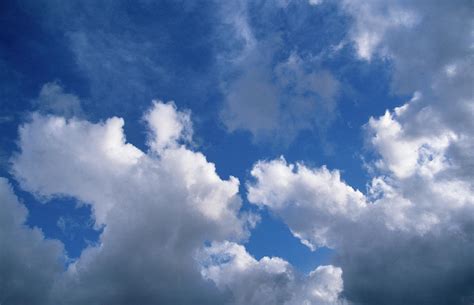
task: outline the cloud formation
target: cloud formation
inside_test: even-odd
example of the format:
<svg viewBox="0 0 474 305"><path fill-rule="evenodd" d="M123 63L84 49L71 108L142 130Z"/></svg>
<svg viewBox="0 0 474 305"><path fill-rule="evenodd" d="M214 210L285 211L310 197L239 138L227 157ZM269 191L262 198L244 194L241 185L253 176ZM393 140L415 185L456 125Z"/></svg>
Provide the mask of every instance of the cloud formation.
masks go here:
<svg viewBox="0 0 474 305"><path fill-rule="evenodd" d="M73 196L85 204L91 205L96 227L104 227L98 243L87 247L78 259L69 265L66 271L58 273L50 284L51 290L44 289L45 295L62 304L137 304L258 304L267 299L267 304L291 304L297 298L308 300L306 304L317 304L321 300L336 304L342 289L341 270L331 266L317 269L307 278L297 274L287 262L278 258L255 260L238 242L245 240L258 219L256 215L240 211L241 201L238 191L239 181L233 177L223 181L216 173L215 168L202 154L186 147L192 131L189 112L179 112L174 104L156 101L144 117L149 129L148 152L143 152L125 140L123 129L124 121L119 118L111 118L103 122L93 123L75 118L68 119L49 115L33 114L30 121L20 128L19 152L12 160L12 169L22 188L45 200L59 196ZM255 289L257 283L263 290Z"/></svg>
<svg viewBox="0 0 474 305"><path fill-rule="evenodd" d="M381 56L393 63L394 70L392 86L395 93L411 93L414 97L405 104L369 121L365 127L367 143L377 157L367 165L371 178L365 194L351 187L340 178L340 171L309 167L302 163L289 164L283 159L257 162L251 173L254 179L248 186L248 197L251 202L267 208L283 220L301 242L313 249L322 246L328 246L337 250L336 261L343 271L344 295L355 304L471 304L474 300L474 262L471 257L474 250L474 213L473 156L469 148L474 143L472 73L464 68L472 64L472 18L462 16L473 9L468 1L438 3L396 1L392 2L342 0L341 7L354 19L349 34L359 58L369 62Z"/></svg>
<svg viewBox="0 0 474 305"><path fill-rule="evenodd" d="M474 195L472 181L450 175L450 168L443 156L427 157L431 143L426 143L414 150L416 163L410 169L405 162L400 173L397 168L388 174L373 177L366 196L343 182L338 171L330 171L326 168L310 168L302 164L289 164L283 159L257 162L251 173L256 180L249 185L249 200L272 211L288 225L295 237L312 249L323 246L329 246L337 250L336 261L343 271L344 295L357 304L468 304L473 301L474 265L471 256L474 246L473 231ZM373 121L382 125L390 114ZM388 162L382 158L380 162Z"/></svg>
<svg viewBox="0 0 474 305"><path fill-rule="evenodd" d="M147 132L146 149L140 149L125 139L124 119L115 117L96 122L86 120L78 97L65 91L57 82L44 84L34 105L37 109L19 129L18 150L11 160L11 173L21 187L43 202L65 195L91 207L94 227L103 229L97 244L88 246L73 263L67 257L60 241L46 239L39 229L26 226L27 210L15 196L7 180L0 177L0 304L5 305L65 304L165 304L400 305L471 305L474 301L474 132L472 4L468 1L443 2L342 0L333 5L332 1L238 2L226 5L215 2L202 7L182 2L140 2L133 10L118 1L102 11L104 3L83 7L79 2L65 5L47 4L41 14L43 31L60 23L67 45L82 77L87 78L91 98L106 108L130 107L139 112L143 110L130 101L152 97L161 86L181 97L192 94L204 100L200 85L215 84L224 99L217 111L228 131L247 130L258 140L268 138L285 144L304 130L320 133L331 124L337 112L339 94L345 84L323 64L327 54L342 52L346 64L371 65L380 60L392 69L391 94L413 97L403 105L369 119L364 128L367 147L373 155L365 163L370 178L365 191L356 189L342 179L343 171L310 166L302 162L289 163L283 158L257 161L250 173L252 177L247 186L249 201L282 219L296 238L313 251L322 246L335 249L334 265L320 266L308 274L300 274L289 262L277 257L254 258L243 246L260 217L243 209L237 177L221 178L204 154L194 150L191 112L178 110L174 102L155 101L142 117ZM335 30L323 22L342 12L348 19L347 28ZM324 20L307 29L309 18ZM59 218L58 226L67 229L66 218ZM32 4L21 4L22 9L34 11ZM308 40L322 44L308 49ZM155 17L154 11L174 12ZM2 121L14 122L10 112ZM174 31L186 32L177 38Z"/></svg>
<svg viewBox="0 0 474 305"><path fill-rule="evenodd" d="M342 269L330 265L318 267L306 276L296 273L289 263L277 257L263 257L258 261L245 251L244 247L235 243L224 242L222 243L214 243L199 254L203 268L201 272L205 278L213 280L220 289L229 289L234 297L234 304L242 305L247 304L276 304L297 305L301 304L308 305L326 305L345 304L345 301L340 298L340 294L343 290Z"/></svg>

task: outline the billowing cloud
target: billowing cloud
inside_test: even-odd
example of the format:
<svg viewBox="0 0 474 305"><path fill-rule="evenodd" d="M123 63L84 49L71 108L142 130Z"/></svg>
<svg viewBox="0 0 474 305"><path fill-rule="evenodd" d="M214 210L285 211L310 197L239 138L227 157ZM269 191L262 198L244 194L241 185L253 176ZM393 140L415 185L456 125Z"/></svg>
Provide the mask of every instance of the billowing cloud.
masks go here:
<svg viewBox="0 0 474 305"><path fill-rule="evenodd" d="M375 153L376 159L367 163L371 179L364 194L341 180L339 171L325 168L311 168L301 163L289 164L283 159L257 162L252 171L254 181L249 184L248 197L251 202L269 209L287 223L294 235L311 248L329 246L336 249L338 265L343 269L344 295L355 304L471 304L474 300L474 262L471 257L474 250L474 212L473 157L470 148L474 144L472 74L467 67L472 65L472 18L466 17L472 5L468 1L438 3L395 1L349 1L341 2L341 7L353 18L348 37L354 42L357 57L368 62L381 56L393 63L393 78L392 87L395 93L413 94L413 98L405 104L369 121L365 127L368 147Z"/></svg>
<svg viewBox="0 0 474 305"><path fill-rule="evenodd" d="M417 137L407 136L397 117L411 106L408 104L392 113L388 112L380 118L371 119L367 128L371 131L370 141L381 157L372 164L375 173L365 195L343 182L338 171L331 171L326 168L310 168L302 164L289 164L283 159L257 162L251 173L255 180L249 184L248 197L250 201L267 208L284 220L295 236L312 249L322 246L328 246L337 250L337 261L343 270L345 294L350 301L362 304L468 304L473 301L474 267L470 252L474 251L473 227L474 199L474 187L470 178L456 173L458 161L449 151L450 146L461 141L459 136L448 130L433 137L421 136Z"/></svg>
<svg viewBox="0 0 474 305"><path fill-rule="evenodd" d="M307 304L318 304L319 300L336 303L342 290L341 270L331 266L315 270L308 278L297 274L287 262L278 258L255 260L238 242L247 239L250 229L258 219L256 215L240 212L241 200L238 194L239 181L233 177L223 181L216 173L215 168L201 153L190 150L186 145L191 139L192 129L189 112L179 112L174 104L156 101L144 117L149 129L148 152L144 152L126 141L123 131L124 120L113 117L103 122L93 123L75 118L66 119L61 117L33 114L30 121L20 128L19 152L12 160L12 171L22 187L43 200L65 195L74 197L92 207L95 226L104 228L97 245L91 245L83 251L79 258L70 264L65 272L57 274L49 292L50 298L63 304L128 304L132 303L149 304L261 304L264 299L269 304L287 304L296 298L307 300ZM237 267L242 261L244 269ZM257 282L262 291L255 287Z"/></svg>
<svg viewBox="0 0 474 305"><path fill-rule="evenodd" d="M203 250L198 256L202 261L203 268L202 273L205 278L211 279L222 289L229 289L235 297L235 304L265 304L308 305L313 304L318 305L343 304L340 294L343 290L342 273L341 269L333 266L319 266L307 276L303 276L294 271L289 263L279 258L273 257L264 257L257 261L247 252L243 246L225 241L224 243L215 243Z"/></svg>
<svg viewBox="0 0 474 305"><path fill-rule="evenodd" d="M192 127L189 113L177 112L173 103L166 104L154 102L154 107L145 114L145 120L147 121L152 133L150 137L149 145L152 150L158 153L169 146L176 146L179 140L190 141L192 137Z"/></svg>
<svg viewBox="0 0 474 305"><path fill-rule="evenodd" d="M14 160L13 170L24 188L42 197L65 195L73 196L92 206L97 226L106 225L99 246L88 248L74 264L70 265L58 289L59 293L70 289L75 292L57 297L69 299L71 303L100 304L104 302L123 304L130 302L132 297L144 304L155 303L160 300L179 304L185 302L208 303L212 294L212 286L203 282L192 258L193 252L207 240L240 239L245 236L245 219L237 216L241 203L238 194L238 180L232 177L226 181L219 178L215 172L214 165L207 162L202 154L191 151L176 143L181 134L170 134L169 131L184 131L183 118L188 117L178 112L172 104L155 103L152 110L145 115L151 130L149 144L158 156L148 155L132 145L125 142L122 119L112 118L102 123L94 124L73 118L69 120L59 117L34 115L31 122L20 129L20 143L21 153Z"/></svg>

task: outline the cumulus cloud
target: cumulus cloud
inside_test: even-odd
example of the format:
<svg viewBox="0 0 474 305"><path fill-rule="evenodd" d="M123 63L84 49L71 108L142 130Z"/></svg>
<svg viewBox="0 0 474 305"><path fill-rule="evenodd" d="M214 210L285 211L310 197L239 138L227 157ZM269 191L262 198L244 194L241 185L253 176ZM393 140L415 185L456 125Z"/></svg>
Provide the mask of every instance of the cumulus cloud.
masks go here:
<svg viewBox="0 0 474 305"><path fill-rule="evenodd" d="M343 289L342 274L341 269L333 266L319 266L308 275L303 276L294 271L289 263L277 257L265 257L257 260L247 253L244 247L234 243L225 242L221 243L215 243L203 250L198 256L203 267L201 272L205 278L211 279L222 289L229 289L235 297L234 304L278 304L295 305L299 304L308 305L315 304L319 305L340 304L345 303L339 296Z"/></svg>
<svg viewBox="0 0 474 305"><path fill-rule="evenodd" d="M410 93L414 96L409 102L376 118L371 118L365 127L368 145L376 154L375 160L368 163L372 178L364 195L341 180L338 170L330 171L325 168L310 168L300 163L288 165L284 159L258 162L251 172L255 180L248 185L248 197L251 202L266 207L286 222L296 237L311 248L329 246L336 249L338 262L343 271L344 295L355 304L471 304L474 300L474 262L471 257L474 249L473 231L474 191L472 168L472 154L468 151L474 141L472 125L474 121L472 87L472 73L462 67L472 64L472 18L464 16L472 5L466 1L437 3L396 1L389 2L369 1L343 1L341 5L354 19L349 35L355 45L356 54L362 59L369 61L378 56L384 57L393 63L393 90L397 93Z"/></svg>
<svg viewBox="0 0 474 305"><path fill-rule="evenodd" d="M456 160L448 151L448 147L459 140L456 134L448 130L435 136L410 137L406 135L397 117L405 110L409 111L410 103L402 108L370 121L367 128L371 130L370 141L380 157L374 164L376 174L371 181L366 195L346 184L337 170L330 171L326 168L310 168L302 164L289 164L283 159L257 162L251 173L255 180L248 187L248 201L267 208L284 220L295 236L312 249L322 246L328 246L337 250L337 261L343 270L345 294L350 301L363 304L468 304L473 301L474 265L470 254L474 249L473 231L474 189L471 178L457 174Z"/></svg>
<svg viewBox="0 0 474 305"><path fill-rule="evenodd" d="M264 301L270 304L286 304L297 297L304 298L308 304L319 304L319 299L329 303L338 301L342 286L341 274L336 267L328 266L324 269L317 269L307 278L300 278L288 263L278 258L255 260L237 243L246 239L250 229L258 219L256 215L240 211L239 181L234 177L224 180L217 175L214 165L206 160L205 156L186 147L182 141L190 140L192 129L189 112L179 112L174 104L155 101L144 117L150 131L148 140L149 152L145 152L126 142L123 130L124 121L119 118L111 118L103 122L93 123L75 118L68 119L49 115L33 114L30 121L20 127L19 152L12 160L12 170L21 187L44 200L64 195L71 196L92 207L95 225L103 228L98 244L89 246L64 272L57 274L50 290L44 292L53 300L62 304L137 304L260 304ZM257 282L262 291L255 287Z"/></svg>
<svg viewBox="0 0 474 305"><path fill-rule="evenodd" d="M369 121L365 126L367 146L375 152L375 160L369 162L368 167L371 178L364 193L354 189L341 179L339 171L325 168L311 168L301 163L289 164L283 159L257 162L251 172L255 180L248 184L248 197L251 202L268 209L285 221L295 236L312 249L322 246L332 246L337 252L335 262L343 269L344 297L356 304L471 304L474 300L474 262L471 257L474 250L473 228L474 196L472 154L469 148L474 143L473 124L474 120L472 88L472 73L463 67L472 65L472 18L465 16L471 4L466 1L437 3L396 1L342 1L341 6L353 19L348 35L353 42L358 57L369 62L381 56L393 64L393 92L400 94L412 94L413 98L405 104Z"/></svg>
<svg viewBox="0 0 474 305"><path fill-rule="evenodd" d="M282 216L294 235L301 239L304 243L312 249L321 246L335 247L338 234L333 234L333 230L338 231L351 222L359 219L361 213L367 204L363 194L342 182L338 171L330 171L324 167L317 169L310 169L301 164L287 164L285 160L281 158L276 160L258 162L250 172L255 179L255 184L249 184L248 200L260 206L264 206Z"/></svg>
<svg viewBox="0 0 474 305"><path fill-rule="evenodd" d="M159 300L178 303L188 302L207 303L212 293L212 286L203 283L192 259L192 253L207 240L238 239L245 237L245 218L237 216L241 203L238 194L238 180L232 177L228 180L221 180L217 175L213 164L207 162L202 154L191 151L176 143L182 134L169 134L170 130L184 131L183 119L186 115L178 112L171 104L156 103L145 117L154 132L150 134L149 144L152 149L157 148L157 156L148 155L125 141L122 119L112 118L102 123L94 124L76 119L67 120L60 117L34 115L31 122L20 129L20 143L21 152L14 160L13 171L24 188L42 197L69 195L91 205L97 225L106 225L99 246L88 248L74 264L70 265L58 289L59 294L69 288L76 292L60 296L72 302L95 304L106 302L125 304L133 297L145 304L155 303ZM183 293L176 293L180 286L184 289ZM130 249L134 249L134 255L128 255Z"/></svg>
<svg viewBox="0 0 474 305"><path fill-rule="evenodd" d="M192 127L189 113L176 112L176 107L173 103L163 104L155 101L153 108L145 114L145 121L148 122L151 133L149 145L152 150L159 153L164 149L171 145L176 145L179 139L181 139L189 142L192 137Z"/></svg>

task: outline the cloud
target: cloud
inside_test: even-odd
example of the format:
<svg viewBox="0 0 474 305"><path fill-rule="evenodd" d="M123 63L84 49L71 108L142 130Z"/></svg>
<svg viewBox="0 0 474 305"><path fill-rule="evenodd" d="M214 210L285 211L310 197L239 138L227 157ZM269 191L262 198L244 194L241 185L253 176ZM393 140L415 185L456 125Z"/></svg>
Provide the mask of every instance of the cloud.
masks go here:
<svg viewBox="0 0 474 305"><path fill-rule="evenodd" d="M339 82L330 71L321 67L316 57L297 52L297 45L293 46L287 37L293 32L298 32L298 28L289 21L294 12L281 7L267 4L257 8L244 1L233 5L237 7L226 15L231 21L226 29L230 36L232 45L236 46L229 52L224 52L220 59L224 103L221 113L221 118L229 131L248 130L257 141L276 141L287 145L303 130L319 131L322 135L335 117L340 86ZM268 23L254 23L252 17L257 14L263 14L268 19ZM284 30L276 30L271 24L286 22L289 28Z"/></svg>
<svg viewBox="0 0 474 305"><path fill-rule="evenodd" d="M97 245L88 246L79 258L62 270L66 258L61 243L45 239L39 230L25 227L26 209L19 203L5 180L0 180L1 229L1 304L159 304L343 304L347 301L356 304L471 304L474 300L474 264L471 256L474 251L474 198L473 173L474 113L472 94L472 21L469 1L438 3L399 1L391 2L344 0L340 7L352 18L347 38L353 42L357 58L368 63L383 57L393 68L392 93L414 95L408 103L369 120L365 127L367 144L375 152L375 160L367 162L371 179L364 193L343 182L340 172L326 167L312 168L303 163L289 164L283 159L257 162L251 172L254 180L248 184L248 200L273 212L287 224L295 237L312 249L326 245L337 250L333 266L320 266L308 275L298 274L287 261L274 257L253 258L242 245L259 217L242 211L237 177L222 179L204 155L191 149L193 131L189 112L179 111L173 103L154 102L144 116L148 131L147 152L125 141L124 120L116 117L94 123L82 119L79 99L54 82L43 85L38 102L40 110L19 128L19 151L12 159L12 172L21 187L43 201L59 196L71 196L92 207L95 226L104 228ZM193 85L210 82L205 66L215 64L209 59L216 55L224 100L221 117L229 131L248 130L256 139L269 138L290 142L302 130L323 131L334 120L341 83L311 55L286 45L293 31L272 30L281 20L291 22L285 13L296 8L294 3L281 1L276 9L271 2L257 7L244 1L220 7L228 21L218 23L221 28L203 32L216 34L219 46L225 49L217 55L190 41L173 40L170 29L186 25L172 16L163 23L152 13L142 27L118 6L110 6L105 19L86 8L65 30L78 66L90 82L91 95L97 100L121 102L153 95L158 80L171 84L181 75L170 74L171 69L194 75ZM61 25L77 12L67 5L47 9ZM196 26L210 15L179 4ZM193 66L187 55L203 53L202 65ZM128 31L122 33L114 20L125 20ZM201 37L197 28L187 25L192 29L187 37ZM176 54L172 60L161 61L159 54ZM158 7L141 4L141 12ZM192 46L178 49L161 46L166 45ZM183 70L173 66L177 63L186 63ZM298 24L310 15L298 15ZM166 28L155 33L156 26Z"/></svg>
<svg viewBox="0 0 474 305"><path fill-rule="evenodd" d="M410 29L419 22L417 14L412 10L403 6L402 1L386 4L375 1L370 1L366 2L355 0L348 0L346 1L341 1L342 7L354 18L354 22L349 34L355 45L357 55L362 59L371 60L375 52L380 52L385 55L389 55L388 50L384 50L384 40L390 31L395 31L399 29Z"/></svg>
<svg viewBox="0 0 474 305"><path fill-rule="evenodd" d="M165 303L180 304L258 304L270 295L285 303L297 297L305 298L306 292L292 289L302 285L318 292L307 300L337 300L342 287L341 274L331 269L327 272L318 270L306 279L299 277L286 262L278 258L264 259L259 263L237 243L245 240L258 219L256 215L241 211L241 200L238 193L239 181L233 177L223 181L216 173L215 168L201 153L190 150L181 141L190 141L192 130L189 112L179 112L173 103L155 101L144 117L149 130L148 139L149 152L143 152L125 140L123 129L124 121L119 118L111 118L103 122L93 123L76 118L67 119L49 115L33 114L30 121L20 127L19 152L12 160L12 170L21 187L43 200L65 195L71 196L92 207L95 225L103 228L98 243L85 249L77 260L69 264L66 271L57 275L50 291L44 291L54 300L63 304L128 304L132 303L149 304ZM234 275L219 275L220 270L234 270L225 259L212 262L212 267L203 263L208 260L203 253L207 253L210 257L225 256L227 252L238 260L250 261L249 269ZM276 284L287 277L289 282L280 293ZM262 294L254 289L256 281L266 290ZM239 283L244 278L254 279L254 282Z"/></svg>
<svg viewBox="0 0 474 305"><path fill-rule="evenodd" d="M85 5L80 1L71 0L66 3L46 0L35 3L24 2L16 4L19 16L25 18L22 23L35 19L35 31L27 35L29 41L42 41L36 52L55 55L55 64L51 65L47 57L38 57L46 63L42 67L45 73L51 69L52 78L60 77L65 84L86 98L84 108L91 112L109 115L113 113L141 114L150 100L159 92L164 97L173 97L177 100L193 100L194 104L206 102L210 84L214 82L212 70L214 57L213 34L215 18L213 14L215 5L211 2L201 5L192 4L186 1L142 1L131 6L127 1L101 2ZM35 78L35 87L44 82L44 78ZM22 47L29 50L26 43Z"/></svg>
<svg viewBox="0 0 474 305"><path fill-rule="evenodd" d="M65 260L63 246L59 241L45 240L42 232L37 228L28 228L25 223L28 214L26 209L18 200L14 194L11 186L5 178L0 178L0 299L0 303L5 305L50 304L49 294L44 292L50 291L55 277L62 271Z"/></svg>
<svg viewBox="0 0 474 305"><path fill-rule="evenodd" d="M415 92L421 93L419 101L410 107L416 108L406 114L408 116L426 116L418 119L418 124L414 125L417 119L411 118L406 127L421 132L437 132L436 128L427 127L426 121L438 120L437 126L441 124L460 132L473 129L474 113L472 106L473 98L472 91L473 75L468 67L472 66L473 61L472 52L473 37L471 29L473 22L469 15L472 5L469 1L445 2L434 5L430 2L396 1L387 2L347 0L341 4L344 11L351 16L353 21L348 36L353 42L359 57L368 60L381 57L391 60L393 68L392 86L394 93L411 95ZM421 108L426 108L422 113Z"/></svg>
<svg viewBox="0 0 474 305"><path fill-rule="evenodd" d="M237 179L221 180L215 172L214 165L207 162L204 156L173 143L180 138L179 134L169 135L168 125L182 127L175 130L185 130L182 124L185 114L177 112L171 104L156 103L146 116L151 129L156 132L149 135L151 148L158 147L157 156L147 155L132 145L125 142L122 128L124 123L122 119L112 118L102 123L94 124L76 119L68 120L58 117L34 115L31 122L20 129L20 143L21 153L14 160L13 171L23 187L41 197L64 195L73 196L86 203L91 204L97 225L105 225L104 233L100 236L100 246L87 248L76 263L69 266L68 271L60 282L59 294L69 288L76 292L58 296L71 302L95 304L106 302L125 304L133 297L145 304L161 301L187 303L193 301L206 304L213 293L212 285L204 283L193 263L192 253L207 240L238 239L245 237L245 220L238 217L240 202ZM134 249L134 255L129 255L129 249Z"/></svg>
<svg viewBox="0 0 474 305"><path fill-rule="evenodd" d="M151 131L150 140L148 144L153 151L159 153L170 146L175 146L181 138L189 142L192 137L192 127L189 113L176 112L176 106L172 103L164 104L155 101L153 108L145 114L145 121L148 122Z"/></svg>
<svg viewBox="0 0 474 305"><path fill-rule="evenodd" d="M471 178L458 174L457 161L449 151L448 147L462 140L454 133L448 130L435 136L422 136L416 137L405 135L403 125L398 120L398 115L411 108L409 103L392 113L388 112L377 119L372 118L368 125L370 141L380 158L373 163L374 174L365 195L349 186L341 180L339 171L329 171L326 167L310 168L302 164L289 164L283 159L257 162L251 173L255 180L248 185L248 200L268 209L280 217L289 227L295 237L312 249L323 246L333 247L337 254L336 263L343 269L344 294L349 300L357 304L469 304L474 298L472 291L474 268L470 253L474 250L473 228L474 224L472 217L474 210L474 188Z"/></svg>
<svg viewBox="0 0 474 305"><path fill-rule="evenodd" d="M255 180L248 184L248 197L251 202L267 208L281 218L300 241L313 249L320 246L332 246L337 252L336 263L343 269L344 297L356 304L471 304L474 300L474 264L470 256L474 249L473 226L474 201L473 174L463 169L472 168L472 154L468 152L474 137L472 125L474 118L472 94L472 72L461 68L472 63L471 48L472 44L471 19L462 17L471 5L466 2L431 5L416 2L343 1L342 6L354 19L349 35L355 45L356 54L362 59L369 61L380 55L393 63L393 89L395 93L413 94L413 99L377 118L371 118L365 127L368 146L375 152L376 158L369 163L370 181L365 195L343 182L337 170L331 171L324 167L310 168L301 163L289 164L283 159L257 162L251 173Z"/></svg>
<svg viewBox="0 0 474 305"><path fill-rule="evenodd" d="M255 184L249 184L248 193L249 201L262 207L266 207L282 216L294 235L300 239L312 249L321 246L336 247L339 231L332 235L333 231L338 231L351 222L357 220L367 205L366 200L363 194L342 182L338 171L330 171L323 167L319 169L310 169L301 164L293 165L288 163L283 158L271 161L259 161L252 170L251 174L255 179Z"/></svg>
<svg viewBox="0 0 474 305"><path fill-rule="evenodd" d="M319 5L324 1L322 0L308 0L308 2L309 4L314 6Z"/></svg>
<svg viewBox="0 0 474 305"><path fill-rule="evenodd" d="M50 82L52 83L47 83L42 86L39 96L35 103L40 111L44 113L50 113L68 118L73 116L77 116L79 117L83 115L83 112L80 101L78 97L74 95L69 93L65 93L63 89L59 84L55 82Z"/></svg>
<svg viewBox="0 0 474 305"><path fill-rule="evenodd" d="M195 109L210 108L209 116L219 114L228 131L243 130L249 131L257 140L279 138L276 142L290 143L302 130L316 130L322 134L334 118L338 95L326 96L324 86L332 88L337 79L327 68L323 68L311 53L299 52L302 48L289 36L301 38L308 32L325 40L329 34L310 21L320 17L309 14L307 2L280 1L276 3L268 2L260 5L246 1L236 1L230 4L212 0L203 5L190 4L185 1L162 1L158 3L144 1L132 6L123 1L107 4L107 9L103 8L103 3L85 6L79 1L60 3L53 1L41 1L41 10L28 3L21 5L22 10L29 11L45 33L61 39L62 53L67 55L67 65L61 66L67 80L71 74L80 79L68 84L88 100L84 107L90 113L139 115L146 106L138 101L150 101L159 91L162 97L172 97L180 103L192 100L187 106ZM298 74L298 78L284 84L274 78L276 65L284 64L290 57L292 51L298 57L304 72ZM288 90L297 82L308 83L307 88L297 93ZM305 24L294 21L299 13L306 13ZM253 22L254 15L264 15L266 23ZM216 109L211 101L223 98L223 103ZM275 30L275 24L288 24L288 29ZM305 46L312 45L313 36L305 41ZM151 12L169 12L156 15ZM315 81L320 85L308 85ZM289 128L281 128L284 123Z"/></svg>
<svg viewBox="0 0 474 305"><path fill-rule="evenodd" d="M319 266L307 276L303 276L294 271L289 263L277 257L265 257L257 260L247 253L244 247L234 243L225 242L221 243L215 243L203 250L198 256L203 266L202 273L205 278L211 279L222 289L229 289L235 297L235 304L284 304L288 305L311 304L326 305L333 304L344 304L339 294L343 291L342 273L341 269L333 266Z"/></svg>
<svg viewBox="0 0 474 305"><path fill-rule="evenodd" d="M287 224L295 236L312 249L322 246L330 246L337 251L335 262L343 271L344 289L343 295L354 304L471 304L474 300L474 264L470 256L474 249L473 229L474 223L471 216L474 212L473 157L470 148L474 142L473 124L472 73L464 67L471 66L472 20L465 15L471 5L467 2L431 4L419 2L342 1L341 6L352 18L348 36L354 44L357 57L368 62L380 58L389 60L393 67L392 90L397 94L412 94L413 98L405 104L369 121L365 126L367 145L375 154L375 160L369 162L368 167L371 179L364 194L345 183L337 170L329 170L325 167L311 168L301 163L289 164L283 159L257 162L252 171L254 181L248 184L248 197L251 202L269 209Z"/></svg>

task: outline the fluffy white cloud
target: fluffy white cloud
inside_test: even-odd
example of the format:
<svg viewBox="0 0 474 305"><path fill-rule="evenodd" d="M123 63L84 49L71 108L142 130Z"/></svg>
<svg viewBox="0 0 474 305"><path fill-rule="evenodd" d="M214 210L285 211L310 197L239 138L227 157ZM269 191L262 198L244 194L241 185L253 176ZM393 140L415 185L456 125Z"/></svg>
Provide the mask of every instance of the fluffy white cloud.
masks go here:
<svg viewBox="0 0 474 305"><path fill-rule="evenodd" d="M157 102L145 116L152 132L148 142L154 154L148 155L125 141L122 119L112 118L104 122L95 124L73 118L69 120L60 117L33 115L31 122L21 127L19 144L22 152L13 159L13 170L22 187L42 197L65 195L73 196L92 207L96 224L105 227L98 246L89 247L62 277L55 290L56 297L66 303L95 304L103 303L128 304L131 297L145 305L158 302L187 303L207 303L219 300L217 290L202 280L192 254L208 240L239 239L245 238L248 215L238 216L241 203L238 193L238 179L221 180L217 175L213 164L209 163L202 154L187 149L176 142L184 135L174 131L189 132L189 115L176 111L174 105Z"/></svg>
<svg viewBox="0 0 474 305"><path fill-rule="evenodd" d="M252 176L256 179L255 184L249 185L248 200L261 206L266 206L283 217L295 236L299 238L312 249L321 246L335 246L335 239L340 239L333 231L338 231L349 222L358 220L366 205L366 201L363 194L342 182L338 171L330 171L324 167L317 169L310 169L301 164L287 164L285 160L282 158L278 160L258 162L251 171Z"/></svg>
<svg viewBox="0 0 474 305"><path fill-rule="evenodd" d="M69 265L65 273L58 273L50 283L53 287L44 293L60 304L128 304L132 303L149 304L164 303L177 304L282 304L297 297L318 304L319 300L336 302L342 289L341 273L332 269L327 272L318 270L306 279L298 276L286 262L278 258L255 260L237 242L247 238L249 228L258 220L256 215L240 212L241 200L238 194L239 182L234 176L224 181L216 174L215 167L200 153L186 148L180 141L190 141L192 130L189 113L177 111L173 103L154 102L153 106L144 116L150 130L148 143L150 150L147 154L126 141L123 131L124 120L112 117L104 122L93 123L75 118L67 119L61 117L33 114L30 121L20 128L19 152L12 160L12 171L22 187L44 200L57 196L73 196L85 204L91 205L96 225L104 228L97 245L87 247L78 259ZM212 261L212 267L206 263L211 257L232 255L232 264L223 259ZM212 247L205 247L207 242L213 242ZM306 290L313 293L306 298ZM299 285L307 287L300 291ZM280 291L280 282L285 288ZM256 288L257 283L263 290Z"/></svg>
<svg viewBox="0 0 474 305"><path fill-rule="evenodd" d="M312 249L321 246L329 246L335 248L338 254L337 261L344 272L345 295L352 301L367 304L418 304L426 302L433 304L466 304L473 299L472 289L474 266L470 254L474 249L473 231L474 221L474 187L471 177L459 174L458 161L450 151L450 147L463 141L459 135L448 129L436 135L410 135L405 133L404 126L399 120L405 111L410 111L412 101L393 113L388 112L377 119L372 118L367 127L370 132L369 141L381 157L374 162L374 174L366 196L342 182L338 171L330 171L324 167L313 169L301 164L288 164L283 158L271 161L259 161L250 173L256 180L248 185L248 197L251 202L266 207L283 219L295 236ZM446 262L451 257L457 257L456 261ZM443 287L439 292L436 287Z"/></svg>
<svg viewBox="0 0 474 305"><path fill-rule="evenodd" d="M384 169L390 171L398 178L405 178L413 175L415 171L423 175L432 176L449 166L446 151L451 144L457 142L459 137L456 133L448 129L442 129L433 134L410 135L399 121L406 113L410 111L413 103L417 103L421 97L416 93L414 97L409 103L395 109L393 113L387 112L381 117L377 119L371 118L368 124L368 128L372 135L370 139L371 144L382 157L375 165L380 169Z"/></svg>
<svg viewBox="0 0 474 305"><path fill-rule="evenodd" d="M319 266L307 276L300 275L294 271L289 263L279 258L273 257L265 257L257 260L247 253L244 247L234 243L225 242L221 243L214 243L201 251L198 256L203 267L201 272L205 278L211 279L222 289L229 289L235 297L234 304L257 304L316 305L343 304L340 294L343 290L342 273L341 269L333 266Z"/></svg>
<svg viewBox="0 0 474 305"><path fill-rule="evenodd" d="M190 141L192 137L192 127L189 113L177 112L176 107L173 103L164 104L155 101L152 109L145 114L145 119L148 123L152 133L148 144L152 150L159 153L164 149L177 144L179 139L180 140Z"/></svg>

